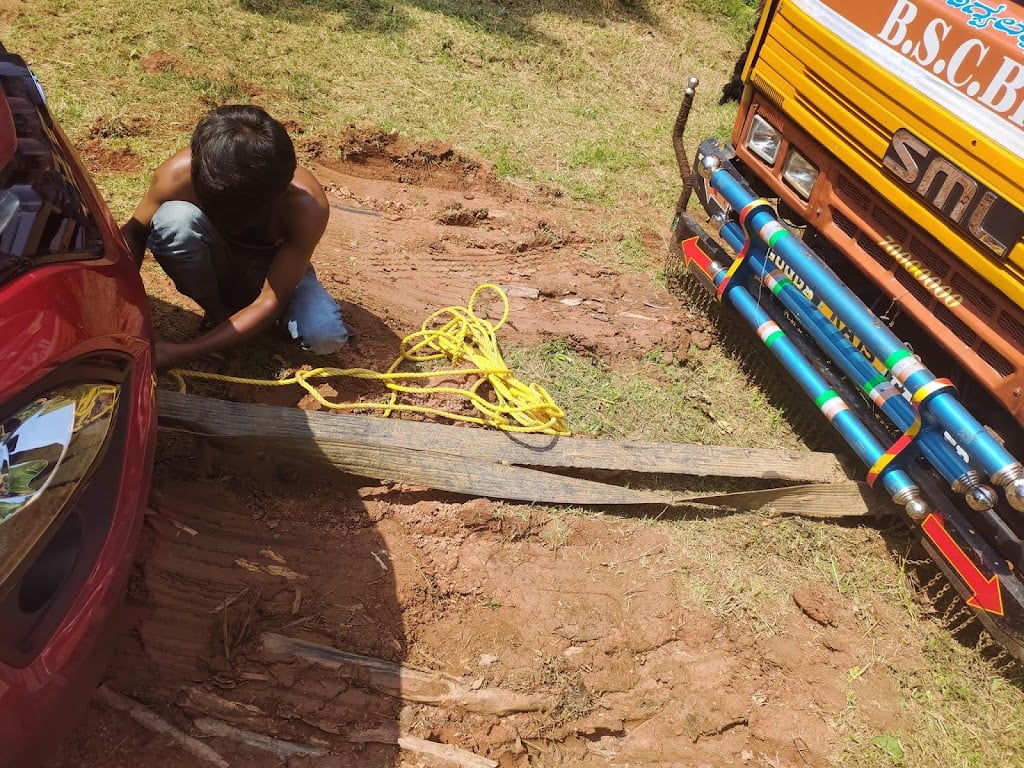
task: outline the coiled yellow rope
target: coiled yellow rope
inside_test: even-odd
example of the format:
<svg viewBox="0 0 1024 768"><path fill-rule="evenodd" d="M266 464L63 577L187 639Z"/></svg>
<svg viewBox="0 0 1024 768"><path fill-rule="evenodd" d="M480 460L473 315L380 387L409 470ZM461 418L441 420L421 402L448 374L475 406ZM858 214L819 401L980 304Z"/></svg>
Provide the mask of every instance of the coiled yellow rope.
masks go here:
<svg viewBox="0 0 1024 768"><path fill-rule="evenodd" d="M434 312L422 323L421 329L402 339L399 356L384 374L361 368L343 369L326 367L294 372L290 377L273 380L244 378L191 370L173 369L167 372L177 383L180 392L186 391L186 378L216 381L265 387L299 385L324 407L333 410L381 409L386 417L395 411L415 412L453 420L491 426L506 431L569 435L564 413L542 386L520 382L505 363L498 347L496 332L507 320L509 313L508 297L499 286L490 283L477 286L465 307L451 306ZM379 380L392 392L388 402L335 402L327 399L313 386L313 381L339 377ZM475 416L431 407L398 403L401 394L425 396L442 394L465 398L480 415ZM474 307L480 294L486 291L496 293L504 307L500 320L493 324L475 313ZM403 381L454 376L475 378L466 386L417 386ZM428 371L398 371L406 363L420 364L447 358L453 368Z"/></svg>

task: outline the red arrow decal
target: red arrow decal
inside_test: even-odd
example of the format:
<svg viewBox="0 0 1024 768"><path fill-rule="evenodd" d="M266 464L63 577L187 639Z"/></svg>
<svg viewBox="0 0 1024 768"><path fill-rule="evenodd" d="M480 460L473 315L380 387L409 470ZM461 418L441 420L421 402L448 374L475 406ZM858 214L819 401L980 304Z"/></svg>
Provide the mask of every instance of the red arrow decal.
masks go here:
<svg viewBox="0 0 1024 768"><path fill-rule="evenodd" d="M680 243L686 262L694 264L713 280L714 276L711 272L711 257L703 250L699 244L699 238L695 236L684 240Z"/></svg>
<svg viewBox="0 0 1024 768"><path fill-rule="evenodd" d="M1004 612L1001 590L998 574L986 579L978 567L952 538L944 526L942 518L934 513L930 513L922 523L922 528L925 533L971 590L974 595L966 602L969 606L1002 616Z"/></svg>

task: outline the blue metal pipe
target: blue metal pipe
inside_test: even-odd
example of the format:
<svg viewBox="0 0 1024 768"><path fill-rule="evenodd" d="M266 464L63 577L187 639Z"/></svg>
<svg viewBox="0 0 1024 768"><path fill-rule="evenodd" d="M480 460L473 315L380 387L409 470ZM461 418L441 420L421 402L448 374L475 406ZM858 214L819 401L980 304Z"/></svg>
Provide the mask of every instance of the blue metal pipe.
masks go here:
<svg viewBox="0 0 1024 768"><path fill-rule="evenodd" d="M900 431L907 431L917 417L914 408L887 378L880 376L877 370L843 333L824 316L790 280L779 278L778 271L765 257L760 248L750 248L746 256L752 273L796 316L800 324L855 384L867 394ZM970 467L944 438L941 433L931 428L926 428L918 435L917 446L925 457L951 485L962 482L970 471ZM742 228L735 222L728 222L722 230L723 238L738 251L744 242Z"/></svg>
<svg viewBox="0 0 1024 768"><path fill-rule="evenodd" d="M838 394L831 389L793 343L739 282L726 287L723 299L730 302L802 388L815 402L841 436L866 465L871 466L884 454L884 449ZM904 504L918 497L918 488L903 469L892 467L880 476L881 483L893 498ZM723 268L714 277L715 285L721 285L727 274Z"/></svg>
<svg viewBox="0 0 1024 768"><path fill-rule="evenodd" d="M767 205L757 205L757 200L743 182L721 169L711 172L709 179L711 184L741 216L745 230L772 249L807 285L818 299L825 302L906 390L912 394L936 381L936 377L916 359L903 343L797 238L788 232ZM1021 466L948 391L938 391L927 400L923 410L941 424L965 450L973 463L1000 485L1006 485L1021 478ZM1010 498L1016 508L1022 500Z"/></svg>

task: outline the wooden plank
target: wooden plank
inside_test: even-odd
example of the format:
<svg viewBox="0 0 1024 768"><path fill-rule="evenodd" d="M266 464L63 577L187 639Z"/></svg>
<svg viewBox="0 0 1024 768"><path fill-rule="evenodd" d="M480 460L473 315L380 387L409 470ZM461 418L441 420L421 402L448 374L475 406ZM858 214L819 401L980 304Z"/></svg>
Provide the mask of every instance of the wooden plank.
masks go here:
<svg viewBox="0 0 1024 768"><path fill-rule="evenodd" d="M821 518L835 518L881 514L887 510L887 501L865 483L852 480L827 484L816 484L725 494L694 496L687 497L687 503L748 510L763 510L777 514Z"/></svg>
<svg viewBox="0 0 1024 768"><path fill-rule="evenodd" d="M329 646L274 633L264 633L261 637L264 650L270 654L293 656L334 671L336 676L407 701L435 706L454 705L472 712L500 717L518 713L549 710L555 703L554 698L548 695L523 693L502 688L490 687L474 688L464 680L438 672L425 671L409 666L377 658L358 655Z"/></svg>
<svg viewBox="0 0 1024 768"><path fill-rule="evenodd" d="M306 412L297 409L234 403L187 396L168 407L168 399L161 400L161 423L165 429L176 429L209 439L224 457L233 454L238 463L256 472L265 458L274 468L286 463L302 470L327 466L364 477L423 486L466 495L543 503L589 506L657 505L662 507L697 504L743 510L769 508L777 513L821 517L869 515L871 507L860 483L848 481L791 486L729 494L674 493L636 489L562 475L494 460L473 454L461 455L435 449L437 438L410 445L396 444L397 431L381 441L374 430L347 430L339 427L366 421L389 423L384 420ZM401 422L392 422L448 431L495 435L476 430ZM647 471L646 465L633 465L634 471ZM606 442L577 440L601 446Z"/></svg>
<svg viewBox="0 0 1024 768"><path fill-rule="evenodd" d="M166 736L196 758L221 768L230 768L230 764L208 745L186 734L137 701L115 691L101 684L96 691L96 698L111 708L124 712L141 725L151 731L162 736Z"/></svg>
<svg viewBox="0 0 1024 768"><path fill-rule="evenodd" d="M438 764L454 766L458 768L498 768L499 762L476 754L455 746L411 736L403 736L398 738L396 742L401 749Z"/></svg>
<svg viewBox="0 0 1024 768"><path fill-rule="evenodd" d="M311 744L286 741L251 731L242 729L212 718L197 718L194 723L197 729L206 736L212 736L238 742L263 751L270 752L283 761L295 756L308 757L322 757L328 754L327 750Z"/></svg>
<svg viewBox="0 0 1024 768"><path fill-rule="evenodd" d="M316 441L298 438L273 438L273 451L279 446L283 455L316 463L325 461L349 473L381 480L428 487L462 494L531 502L576 505L664 505L673 503L676 496L662 492L631 489L611 484L554 474L530 468L502 464L474 457L454 456L416 447L392 446L368 446L358 443L320 438ZM241 448L258 438L253 435L245 438L228 438Z"/></svg>
<svg viewBox="0 0 1024 768"><path fill-rule="evenodd" d="M805 484L727 494L675 493L641 490L549 473L539 470L444 454L422 449L397 447L373 448L327 439L315 441L289 438L271 440L254 435L246 437L213 438L218 446L243 453L263 444L280 457L275 463L287 463L300 467L328 463L339 470L364 477L427 487L465 495L541 503L581 506L650 506L671 507L694 504L740 510L760 510L819 518L827 518L870 515L879 504L862 495L867 484L852 482Z"/></svg>
<svg viewBox="0 0 1024 768"><path fill-rule="evenodd" d="M265 434L309 440L339 440L346 443L401 448L414 446L444 454L524 466L636 471L644 473L770 479L824 484L848 478L835 454L800 451L630 441L626 442L513 433L348 414L339 414L217 400L191 395L160 391L158 404L160 421L165 425L238 437Z"/></svg>

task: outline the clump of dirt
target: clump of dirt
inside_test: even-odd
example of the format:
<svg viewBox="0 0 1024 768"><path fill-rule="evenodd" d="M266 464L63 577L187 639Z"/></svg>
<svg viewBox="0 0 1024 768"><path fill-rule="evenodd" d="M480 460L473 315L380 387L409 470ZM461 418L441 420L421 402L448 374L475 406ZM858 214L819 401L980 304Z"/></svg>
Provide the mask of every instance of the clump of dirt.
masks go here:
<svg viewBox="0 0 1024 768"><path fill-rule="evenodd" d="M151 74L163 72L173 72L178 71L181 65L180 61L171 55L163 51L155 51L142 58L141 63L144 71Z"/></svg>
<svg viewBox="0 0 1024 768"><path fill-rule="evenodd" d="M90 173L101 175L136 173L143 169L144 165L142 159L129 148L111 148L101 138L95 138L85 143L81 150L82 156Z"/></svg>
<svg viewBox="0 0 1024 768"><path fill-rule="evenodd" d="M294 120L283 120L282 125L293 139L293 140L304 135L306 130L302 124Z"/></svg>
<svg viewBox="0 0 1024 768"><path fill-rule="evenodd" d="M298 148L303 155L320 166L347 173L354 173L382 180L391 180L406 184L419 184L450 189L474 185L484 185L493 189L499 187L493 170L485 170L479 161L457 152L451 145L439 141L418 142L403 136L396 131L386 132L374 126L350 125L340 136L332 140L310 139L298 142Z"/></svg>
<svg viewBox="0 0 1024 768"><path fill-rule="evenodd" d="M835 599L822 585L812 584L794 591L793 598L796 605L810 618L823 626L836 626L838 622L836 615Z"/></svg>
<svg viewBox="0 0 1024 768"><path fill-rule="evenodd" d="M100 115L89 128L89 136L95 139L120 139L147 135L152 127L152 120L146 117L104 116Z"/></svg>
<svg viewBox="0 0 1024 768"><path fill-rule="evenodd" d="M487 208L465 208L458 201L451 203L444 209L434 216L438 223L448 226L472 226L485 221L489 218L489 212Z"/></svg>

